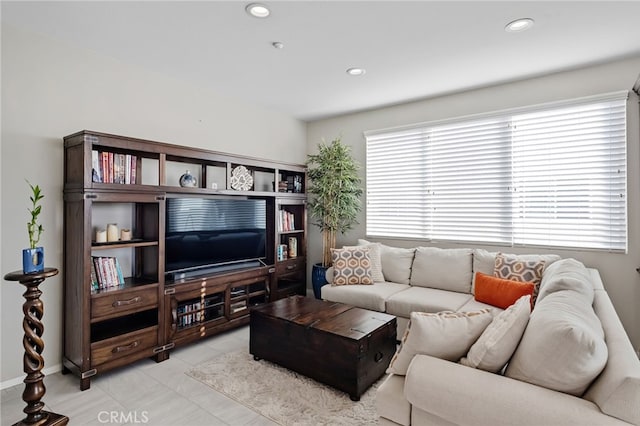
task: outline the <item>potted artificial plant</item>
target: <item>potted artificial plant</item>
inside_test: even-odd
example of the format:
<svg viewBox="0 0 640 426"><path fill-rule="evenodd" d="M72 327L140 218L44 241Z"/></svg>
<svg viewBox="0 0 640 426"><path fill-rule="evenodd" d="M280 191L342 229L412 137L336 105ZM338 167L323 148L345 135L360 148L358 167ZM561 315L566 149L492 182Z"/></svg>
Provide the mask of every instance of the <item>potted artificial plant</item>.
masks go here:
<svg viewBox="0 0 640 426"><path fill-rule="evenodd" d="M322 263L314 264L313 268L312 281L315 297L320 299L320 288L327 283L325 276L326 269L331 265L331 248L335 248L337 232L344 233L357 223L356 219L361 207L360 200L363 191L360 185L361 179L358 174L359 165L352 157L350 148L342 143L339 137L328 143L322 141L318 146L318 154L309 154L307 160L309 185L306 192L310 195L308 207L313 224L320 228L322 235L323 258Z"/></svg>
<svg viewBox="0 0 640 426"><path fill-rule="evenodd" d="M28 273L41 272L44 270L44 248L37 245L44 230L42 224L38 224L38 218L41 213L42 209L40 202L44 197L38 185L34 186L27 181L31 189L31 194L30 198L32 205L28 210L31 216L31 220L27 224L27 228L30 248L23 250L23 271L26 275Z"/></svg>

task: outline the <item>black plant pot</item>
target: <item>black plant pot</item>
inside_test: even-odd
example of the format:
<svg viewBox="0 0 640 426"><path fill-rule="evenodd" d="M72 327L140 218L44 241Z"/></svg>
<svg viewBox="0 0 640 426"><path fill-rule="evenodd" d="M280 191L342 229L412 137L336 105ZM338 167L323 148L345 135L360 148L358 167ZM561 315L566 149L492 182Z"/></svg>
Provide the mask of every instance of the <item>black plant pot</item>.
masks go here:
<svg viewBox="0 0 640 426"><path fill-rule="evenodd" d="M321 263L317 263L313 265L312 272L312 284L314 295L316 299L321 299L321 287L327 284L326 275L326 271L329 267L323 267Z"/></svg>

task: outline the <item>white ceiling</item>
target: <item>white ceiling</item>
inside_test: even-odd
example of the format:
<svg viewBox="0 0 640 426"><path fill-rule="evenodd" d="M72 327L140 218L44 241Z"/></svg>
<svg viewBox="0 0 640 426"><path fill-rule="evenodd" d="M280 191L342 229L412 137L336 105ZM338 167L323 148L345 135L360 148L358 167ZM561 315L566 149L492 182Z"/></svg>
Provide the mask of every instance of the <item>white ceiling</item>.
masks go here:
<svg viewBox="0 0 640 426"><path fill-rule="evenodd" d="M265 1L272 11L268 19L259 19L248 16L243 8L251 1L97 2L2 2L2 21L76 45L228 95L281 111L303 120L312 120L570 69L640 54L640 1L538 1L532 2L494 1ZM520 33L504 32L504 24L521 17L531 17L537 22L531 30ZM344 70L353 66L366 68L367 73L360 77L348 76ZM281 51L271 46L275 40L285 44Z"/></svg>

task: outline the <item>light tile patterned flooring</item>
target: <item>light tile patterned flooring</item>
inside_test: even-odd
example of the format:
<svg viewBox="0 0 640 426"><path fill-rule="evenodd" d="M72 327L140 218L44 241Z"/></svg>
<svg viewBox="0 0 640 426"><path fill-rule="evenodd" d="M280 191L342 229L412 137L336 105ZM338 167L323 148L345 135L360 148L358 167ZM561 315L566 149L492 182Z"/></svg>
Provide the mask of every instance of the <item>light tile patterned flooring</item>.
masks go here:
<svg viewBox="0 0 640 426"><path fill-rule="evenodd" d="M129 366L94 377L89 390L80 392L78 378L72 375L53 374L45 377L46 394L43 400L46 410L65 415L70 418L70 425L179 425L239 425L268 426L276 425L268 419L184 374L189 369L224 353L241 349L249 351L249 327L245 326L172 351L169 360L159 363L146 359ZM10 425L24 418L22 395L24 384L2 390L0 425Z"/></svg>

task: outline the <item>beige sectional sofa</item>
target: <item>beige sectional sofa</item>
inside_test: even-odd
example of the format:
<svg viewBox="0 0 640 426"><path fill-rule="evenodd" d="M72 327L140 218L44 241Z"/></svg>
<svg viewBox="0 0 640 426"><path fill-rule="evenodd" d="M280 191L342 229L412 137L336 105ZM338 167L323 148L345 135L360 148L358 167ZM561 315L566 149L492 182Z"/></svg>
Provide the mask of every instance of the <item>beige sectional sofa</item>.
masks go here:
<svg viewBox="0 0 640 426"><path fill-rule="evenodd" d="M626 334L597 272L572 259L562 259L554 255L526 255L529 260L545 260L545 267L536 302L521 339L508 364L497 374L424 354L414 355L405 375L389 374L377 390L377 408L381 425L617 425L629 424L640 425L640 363ZM476 272L493 273L496 254L483 250L426 248L404 249L378 245L384 281L368 285L323 286L322 299L389 313L398 316L398 339L404 334L411 312L473 311L489 307L496 318L503 310L474 300L474 277Z"/></svg>

